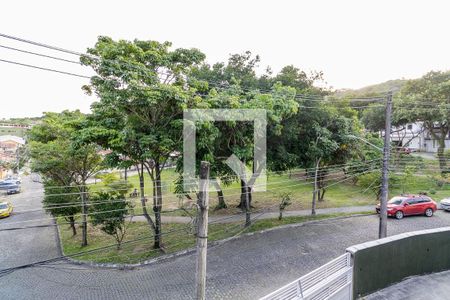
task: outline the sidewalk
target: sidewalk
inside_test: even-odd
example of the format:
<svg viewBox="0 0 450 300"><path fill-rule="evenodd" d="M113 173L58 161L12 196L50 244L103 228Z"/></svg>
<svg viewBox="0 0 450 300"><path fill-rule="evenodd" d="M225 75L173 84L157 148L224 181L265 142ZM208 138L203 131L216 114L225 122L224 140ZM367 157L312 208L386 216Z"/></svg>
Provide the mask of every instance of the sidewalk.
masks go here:
<svg viewBox="0 0 450 300"><path fill-rule="evenodd" d="M316 209L316 215L325 214L348 213L353 213L371 211L375 212L374 205L367 206L352 206L348 207L328 208ZM233 223L243 221L245 220L245 214L240 214L233 215L213 216L209 216L209 222L214 223ZM177 223L186 224L191 222L191 218L182 216L162 216L162 223ZM276 211L265 212L263 211L259 211L252 214L253 216L263 214L257 218L260 219L267 219L278 218L280 212ZM311 211L309 208L308 210L286 211L283 213L283 217L298 216L307 216L311 215ZM145 221L144 216L134 216L132 221Z"/></svg>

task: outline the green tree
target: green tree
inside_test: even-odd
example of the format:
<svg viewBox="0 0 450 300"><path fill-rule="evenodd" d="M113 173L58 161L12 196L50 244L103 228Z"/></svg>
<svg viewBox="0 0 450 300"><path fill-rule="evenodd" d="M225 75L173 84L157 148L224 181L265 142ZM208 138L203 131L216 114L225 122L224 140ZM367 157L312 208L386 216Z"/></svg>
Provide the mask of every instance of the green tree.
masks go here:
<svg viewBox="0 0 450 300"><path fill-rule="evenodd" d="M126 221L131 206L129 202L124 199L124 194L113 192L100 192L92 197L91 216L92 224L95 226L100 226L101 230L105 232L105 233L114 237L117 243L117 248L119 251L124 238L127 232L128 225L131 223L131 217L128 223Z"/></svg>
<svg viewBox="0 0 450 300"><path fill-rule="evenodd" d="M75 216L81 212L81 210L79 190L74 186L66 186L62 181L54 179L47 179L44 183L44 195L43 204L46 211L52 214L53 217L62 218L67 222L68 222L72 230L73 236L77 234L75 223ZM61 174L62 176L66 176L66 174ZM66 180L65 182L70 182L70 180Z"/></svg>
<svg viewBox="0 0 450 300"><path fill-rule="evenodd" d="M372 104L366 109L362 112L362 115L361 120L367 130L374 132L380 132L384 131L385 127L385 108L380 106L379 102L375 104Z"/></svg>
<svg viewBox="0 0 450 300"><path fill-rule="evenodd" d="M80 144L79 140L80 130L84 124L86 116L78 111L65 111L61 113L46 113L41 123L33 127L30 131L28 135L30 142L30 155L32 159L32 169L42 174L45 180L56 182L61 186L74 186L78 189L81 198L82 216L82 246L87 246L87 230L88 196L87 179L97 172L102 168L102 161L101 157L98 153L98 146L91 144Z"/></svg>
<svg viewBox="0 0 450 300"><path fill-rule="evenodd" d="M440 72L432 71L423 76L422 78L408 81L397 96L394 103L396 111L393 117L399 122L423 122L423 125L432 138L438 142L438 157L441 173L447 172L446 161L444 153L445 149L445 140L450 131L450 110L447 108L450 103L450 72Z"/></svg>
<svg viewBox="0 0 450 300"><path fill-rule="evenodd" d="M154 248L161 248L161 213L163 201L161 174L167 162L175 152L182 150L182 125L183 109L197 107L201 102L201 98L196 95L196 90L190 88L186 83L186 76L193 67L200 64L206 56L197 49L171 49L171 44L167 42L146 41L136 40L132 42L123 40L115 41L108 37L99 37L95 47L87 50L88 54L81 59L82 63L91 67L98 74L92 77L90 85L84 87L86 92L96 94L100 100L92 106L93 112L103 122L92 125L101 129L91 136L102 146L112 149L118 157L131 160L139 164L141 183L143 187L143 171L147 171L152 181L154 222L148 219L154 231Z"/></svg>

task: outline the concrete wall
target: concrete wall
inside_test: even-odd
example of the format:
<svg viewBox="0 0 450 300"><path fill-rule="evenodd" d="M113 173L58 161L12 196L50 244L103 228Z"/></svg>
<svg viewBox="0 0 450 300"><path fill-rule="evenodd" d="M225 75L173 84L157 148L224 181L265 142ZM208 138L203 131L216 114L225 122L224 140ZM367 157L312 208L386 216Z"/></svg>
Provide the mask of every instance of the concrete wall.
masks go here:
<svg viewBox="0 0 450 300"><path fill-rule="evenodd" d="M450 227L446 227L436 229L419 231L402 234L350 247L346 250L352 254L353 262L353 293L354 299L366 295L400 281L405 278L410 276L442 271L450 269Z"/></svg>

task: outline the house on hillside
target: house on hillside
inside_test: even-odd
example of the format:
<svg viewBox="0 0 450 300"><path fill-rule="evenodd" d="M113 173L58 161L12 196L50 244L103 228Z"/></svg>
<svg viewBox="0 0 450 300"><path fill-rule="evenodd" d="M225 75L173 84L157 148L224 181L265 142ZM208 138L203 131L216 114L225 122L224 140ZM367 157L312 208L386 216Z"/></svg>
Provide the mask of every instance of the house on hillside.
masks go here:
<svg viewBox="0 0 450 300"><path fill-rule="evenodd" d="M17 157L19 149L25 144L25 139L16 136L7 135L3 136L0 136L0 162L4 162L7 163L16 162L18 158ZM4 167L0 166L0 179L3 179L7 174L8 170Z"/></svg>
<svg viewBox="0 0 450 300"><path fill-rule="evenodd" d="M393 127L391 135L391 142L398 147L407 147L415 151L436 153L439 146L438 141L434 139L429 131L424 127L422 122L416 122L414 123L409 123L403 126L397 127ZM446 136L445 143L445 148L450 150L450 134ZM439 133L439 127L433 128L438 135Z"/></svg>
<svg viewBox="0 0 450 300"><path fill-rule="evenodd" d="M5 153L16 153L19 148L25 144L25 140L23 138L15 136L9 135L3 135L5 136L0 136L0 152Z"/></svg>

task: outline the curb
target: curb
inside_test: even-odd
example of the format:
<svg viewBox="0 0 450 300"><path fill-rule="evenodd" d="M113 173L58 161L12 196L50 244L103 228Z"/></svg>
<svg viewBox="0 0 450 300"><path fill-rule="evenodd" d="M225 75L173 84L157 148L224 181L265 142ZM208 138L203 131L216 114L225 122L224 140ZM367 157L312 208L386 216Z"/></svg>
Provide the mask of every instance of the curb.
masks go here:
<svg viewBox="0 0 450 300"><path fill-rule="evenodd" d="M79 260L68 257L63 258L67 261L74 264L94 268L98 268L122 270L132 270L140 267L144 267L191 254L195 252L196 248L194 247L168 254L162 255L158 257L135 264L109 263L99 263ZM320 219L321 220L312 220L299 223L288 224L266 229L234 236L224 239L216 241L208 242L208 248L212 248L223 245L228 242L249 236L289 228L301 227L306 225L329 221L339 220L357 217L372 216L377 213L367 214L360 212L351 215ZM62 243L60 237L59 227L57 226L58 236L57 234L58 245L62 255L66 255L63 252Z"/></svg>

